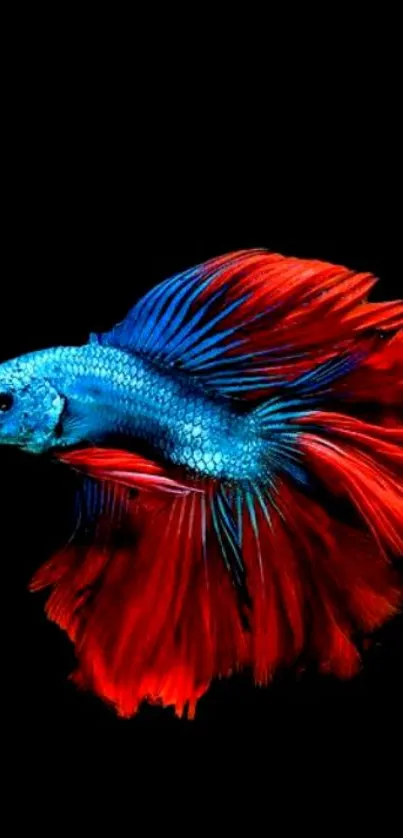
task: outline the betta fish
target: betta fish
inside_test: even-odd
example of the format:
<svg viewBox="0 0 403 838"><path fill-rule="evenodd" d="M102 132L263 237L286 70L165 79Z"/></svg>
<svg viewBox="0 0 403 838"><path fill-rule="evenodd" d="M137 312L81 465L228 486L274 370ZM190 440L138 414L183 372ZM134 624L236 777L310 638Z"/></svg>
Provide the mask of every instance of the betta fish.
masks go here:
<svg viewBox="0 0 403 838"><path fill-rule="evenodd" d="M301 260L258 249L229 253L167 279L146 293L119 324L106 333L91 334L86 345L38 350L0 364L0 442L55 459L77 475L74 534L34 576L31 589L49 588L46 615L66 631L74 646L78 666L72 677L79 687L93 691L125 718L134 715L143 701L173 707L177 715L194 716L196 705L213 680L247 670L256 684L267 685L279 668L315 663L320 670L346 679L361 667L357 640L399 612L403 591L396 560L403 555L403 302L369 302L368 295L376 281L374 276L316 260Z"/></svg>

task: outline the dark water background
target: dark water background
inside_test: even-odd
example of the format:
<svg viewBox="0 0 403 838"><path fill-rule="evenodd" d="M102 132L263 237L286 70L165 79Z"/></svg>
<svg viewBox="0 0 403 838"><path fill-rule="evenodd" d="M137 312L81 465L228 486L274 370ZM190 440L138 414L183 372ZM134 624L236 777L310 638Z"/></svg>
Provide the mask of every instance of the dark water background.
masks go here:
<svg viewBox="0 0 403 838"><path fill-rule="evenodd" d="M377 274L382 279L373 299L403 297L399 211L400 194L397 158L379 151L372 123L360 143L359 116L352 111L350 128L339 132L331 149L327 150L323 122L320 134L303 144L298 131L276 147L268 140L258 156L254 148L240 153L232 149L231 114L228 129L214 132L193 151L188 133L161 134L160 126L143 134L145 117L140 119L140 132L134 128L123 101L118 109L110 90L106 115L102 96L83 93L78 103L63 90L37 83L26 72L11 110L14 117L8 125L9 153L4 165L9 183L4 208L0 359L47 346L85 342L90 331L103 331L120 319L143 291L172 273L232 249L262 246L291 255L325 259ZM170 710L145 707L134 720L121 721L94 696L78 693L66 678L75 665L72 647L62 631L46 621L43 611L44 596L27 593L28 580L58 542L64 527L67 490L62 477L47 463L10 452L1 452L2 495L1 528L3 639L3 726L23 764L46 743L50 761L59 764L61 741L71 740L83 755L95 740L101 748L107 739L121 743L128 755L143 746L153 755L163 742L226 740L260 754L283 754L287 763L303 762L314 744L318 756L349 743L389 743L397 752L402 734L402 617L381 629L365 656L363 672L348 683L308 672L301 678L291 671L279 676L269 690L255 689L247 676L215 684L201 702L196 722L177 721ZM335 130L330 112L328 133ZM179 113L178 127L187 120Z"/></svg>

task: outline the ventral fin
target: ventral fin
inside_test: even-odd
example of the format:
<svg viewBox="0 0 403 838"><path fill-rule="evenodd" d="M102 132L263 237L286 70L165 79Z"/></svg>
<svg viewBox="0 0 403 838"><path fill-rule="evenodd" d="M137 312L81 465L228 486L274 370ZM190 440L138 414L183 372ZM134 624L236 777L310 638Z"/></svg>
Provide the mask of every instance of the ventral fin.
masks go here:
<svg viewBox="0 0 403 838"><path fill-rule="evenodd" d="M185 495L199 490L195 487L184 483L165 474L164 469L156 463L137 454L122 450L92 447L93 448L77 449L59 454L59 459L63 462L79 472L103 482L108 482L144 492L144 491L161 492L176 495Z"/></svg>

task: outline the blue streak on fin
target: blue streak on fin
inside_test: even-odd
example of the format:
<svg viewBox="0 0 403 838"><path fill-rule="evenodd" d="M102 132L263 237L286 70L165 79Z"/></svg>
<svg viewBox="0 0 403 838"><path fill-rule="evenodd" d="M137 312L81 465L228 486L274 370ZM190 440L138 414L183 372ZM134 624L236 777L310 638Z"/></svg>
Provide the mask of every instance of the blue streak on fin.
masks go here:
<svg viewBox="0 0 403 838"><path fill-rule="evenodd" d="M264 573L262 556L259 530L257 520L255 505L255 499L253 491L248 490L245 496L248 512L252 527L255 537L259 566L262 582L264 585Z"/></svg>
<svg viewBox="0 0 403 838"><path fill-rule="evenodd" d="M298 431L298 418L307 416L316 409L331 392L331 386L337 381L352 372L363 359L365 353L355 351L329 360L310 370L294 380L283 385L281 394L265 401L253 410L252 414L260 426L262 433L268 434L280 432L282 435L294 431L296 435Z"/></svg>
<svg viewBox="0 0 403 838"><path fill-rule="evenodd" d="M239 538L239 522L235 521L234 515L231 504L226 495L222 485L210 498L211 513L213 525L218 541L224 563L230 575L231 580L238 595L240 604L247 606L251 605L247 587L246 574L242 553L242 544Z"/></svg>
<svg viewBox="0 0 403 838"><path fill-rule="evenodd" d="M289 390L295 390L300 394L312 395L330 386L338 380L352 372L362 361L366 353L361 350L343 354L335 358L329 360L319 365L289 384Z"/></svg>
<svg viewBox="0 0 403 838"><path fill-rule="evenodd" d="M74 537L82 533L83 535L94 534L101 518L107 521L111 528L116 528L120 526L128 505L129 497L129 491L123 487L107 482L97 480L93 478L80 476L79 484L75 493L74 513L75 521Z"/></svg>
<svg viewBox="0 0 403 838"><path fill-rule="evenodd" d="M206 500L206 496L204 492L200 494L201 512L201 524L202 546L202 555L204 567L206 583L207 588L210 588L209 581L208 567L207 554L207 517Z"/></svg>
<svg viewBox="0 0 403 838"><path fill-rule="evenodd" d="M242 518L243 512L242 501L242 497L241 490L237 489L235 497L236 511L237 515L238 537L238 541L242 546L243 534L243 527Z"/></svg>

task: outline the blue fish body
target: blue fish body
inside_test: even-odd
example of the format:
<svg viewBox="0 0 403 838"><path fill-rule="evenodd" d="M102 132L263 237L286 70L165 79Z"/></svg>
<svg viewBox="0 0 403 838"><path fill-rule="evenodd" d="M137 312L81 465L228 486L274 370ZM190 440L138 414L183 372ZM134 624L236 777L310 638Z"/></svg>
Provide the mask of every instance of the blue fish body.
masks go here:
<svg viewBox="0 0 403 838"><path fill-rule="evenodd" d="M161 369L136 355L92 342L82 347L62 347L35 352L4 364L0 372L0 390L6 391L12 385L14 395L19 382L22 390L29 384L34 402L36 391L41 420L33 429L24 446L29 450L37 452L89 442L100 444L110 435L120 435L128 441L145 441L165 462L184 467L200 477L224 478L230 480L253 479L264 474L266 442L259 436L259 423L250 415L240 415L223 399L209 397L198 383L182 373ZM44 381L54 394L54 400L49 400L48 417L43 411L43 397ZM26 436L20 426L14 433L21 443ZM55 419L54 433L44 433L44 427L51 427ZM54 412L55 404L62 408L61 399L64 403L61 413Z"/></svg>

